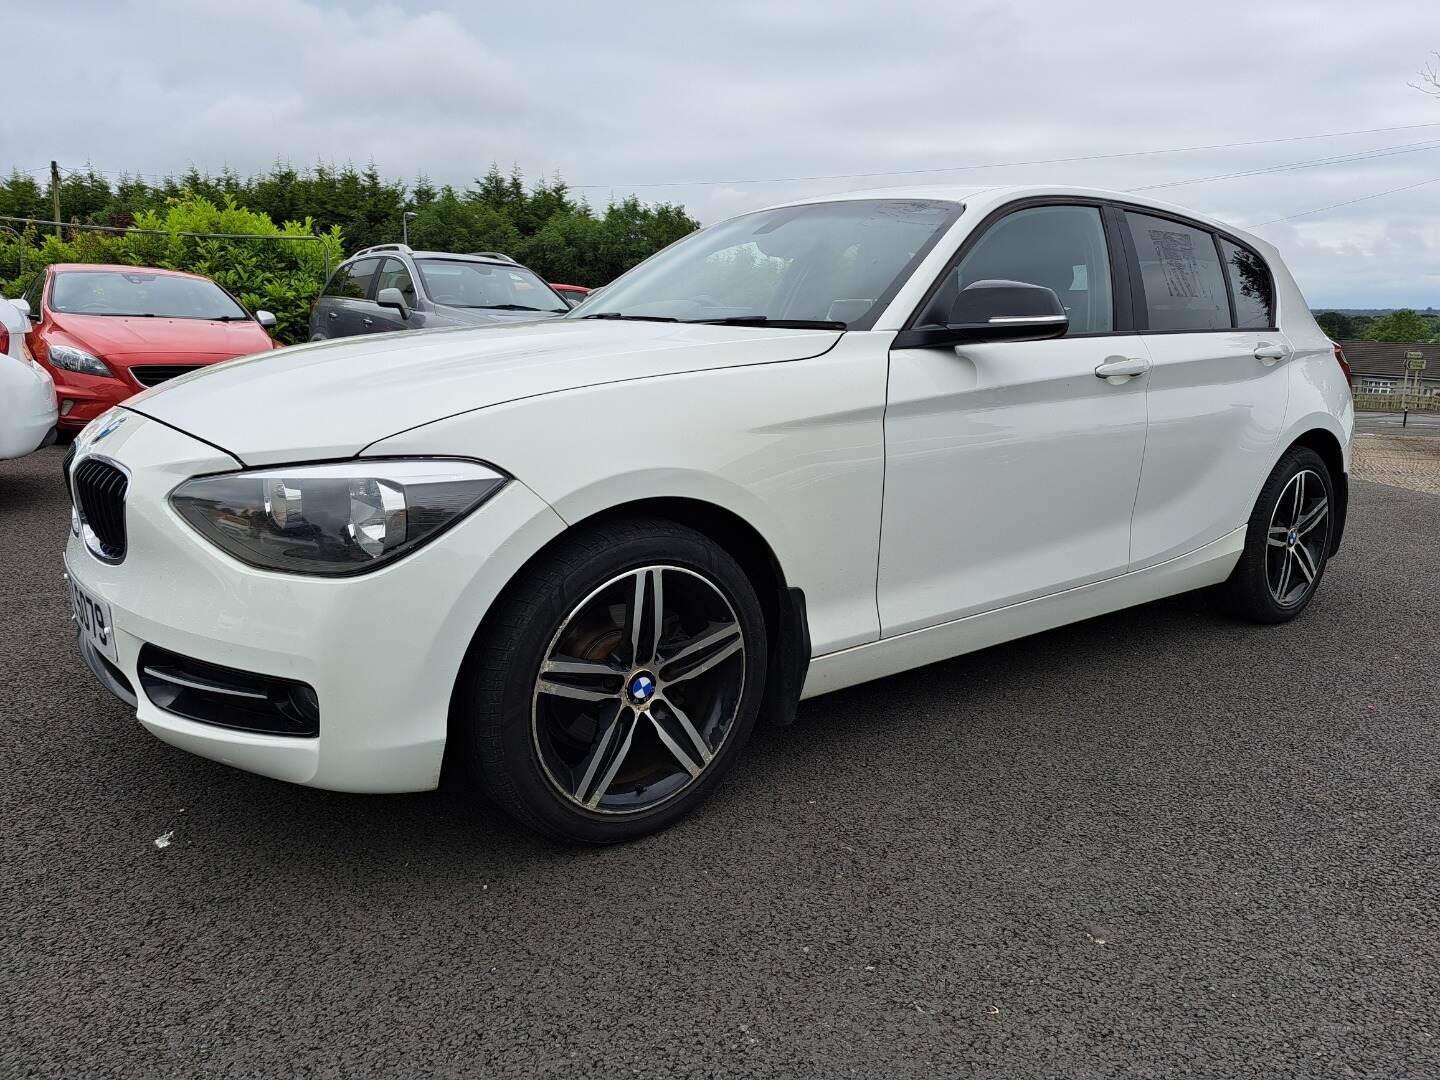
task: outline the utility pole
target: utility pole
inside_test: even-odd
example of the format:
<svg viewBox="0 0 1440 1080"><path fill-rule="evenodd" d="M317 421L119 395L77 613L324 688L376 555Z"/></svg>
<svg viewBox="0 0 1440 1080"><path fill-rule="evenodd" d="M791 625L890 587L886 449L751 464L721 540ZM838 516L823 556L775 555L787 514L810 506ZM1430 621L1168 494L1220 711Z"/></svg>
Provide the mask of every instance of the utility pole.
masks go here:
<svg viewBox="0 0 1440 1080"><path fill-rule="evenodd" d="M60 176L58 163L52 159L50 165L52 208L53 219L56 223L55 228L55 236L63 238L61 223L60 184Z"/></svg>

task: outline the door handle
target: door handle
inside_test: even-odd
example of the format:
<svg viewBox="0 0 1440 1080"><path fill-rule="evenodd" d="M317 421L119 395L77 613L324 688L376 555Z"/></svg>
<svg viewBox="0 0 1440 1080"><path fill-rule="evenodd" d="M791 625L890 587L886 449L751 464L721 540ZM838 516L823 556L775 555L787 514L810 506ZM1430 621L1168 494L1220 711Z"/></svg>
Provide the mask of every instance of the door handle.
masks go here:
<svg viewBox="0 0 1440 1080"><path fill-rule="evenodd" d="M1288 345L1265 342L1261 342L1254 350L1253 354L1256 359L1269 366L1286 359L1290 356L1291 351Z"/></svg>
<svg viewBox="0 0 1440 1080"><path fill-rule="evenodd" d="M332 311L327 313L328 314L328 318L333 319L337 319L339 313Z"/></svg>
<svg viewBox="0 0 1440 1080"><path fill-rule="evenodd" d="M1112 381L1117 385L1122 381L1144 374L1150 370L1151 364L1148 359L1121 357L1105 361L1093 369L1096 377Z"/></svg>
<svg viewBox="0 0 1440 1080"><path fill-rule="evenodd" d="M365 317L362 321L362 325L367 326L367 327L373 325L373 318Z"/></svg>

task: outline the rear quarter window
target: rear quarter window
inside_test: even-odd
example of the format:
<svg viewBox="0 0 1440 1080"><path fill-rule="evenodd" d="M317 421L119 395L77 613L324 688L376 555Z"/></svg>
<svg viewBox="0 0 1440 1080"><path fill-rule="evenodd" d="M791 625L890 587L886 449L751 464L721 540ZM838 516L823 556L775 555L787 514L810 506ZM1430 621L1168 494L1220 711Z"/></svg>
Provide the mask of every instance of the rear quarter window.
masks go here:
<svg viewBox="0 0 1440 1080"><path fill-rule="evenodd" d="M1265 329L1276 327L1273 277L1264 261L1253 252L1222 238L1220 244L1234 299L1237 327L1247 329Z"/></svg>

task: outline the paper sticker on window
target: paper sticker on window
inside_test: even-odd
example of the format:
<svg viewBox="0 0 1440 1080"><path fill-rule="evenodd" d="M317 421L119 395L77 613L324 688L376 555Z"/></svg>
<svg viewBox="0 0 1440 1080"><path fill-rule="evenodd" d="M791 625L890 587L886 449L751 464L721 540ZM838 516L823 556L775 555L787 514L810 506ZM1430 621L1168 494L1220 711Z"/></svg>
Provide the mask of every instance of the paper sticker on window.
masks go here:
<svg viewBox="0 0 1440 1080"><path fill-rule="evenodd" d="M1204 298L1209 296L1201 284L1200 272L1192 236L1185 232L1150 229L1148 234L1155 248L1157 258L1163 273L1169 295L1173 297Z"/></svg>
<svg viewBox="0 0 1440 1080"><path fill-rule="evenodd" d="M1088 266L1084 264L1072 266L1072 281L1068 290L1073 292L1088 291Z"/></svg>

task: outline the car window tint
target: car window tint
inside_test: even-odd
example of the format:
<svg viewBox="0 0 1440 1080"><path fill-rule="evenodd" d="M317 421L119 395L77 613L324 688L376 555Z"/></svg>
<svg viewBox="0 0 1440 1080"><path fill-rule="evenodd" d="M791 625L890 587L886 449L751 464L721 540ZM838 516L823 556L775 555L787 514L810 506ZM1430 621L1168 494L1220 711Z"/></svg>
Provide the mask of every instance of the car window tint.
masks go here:
<svg viewBox="0 0 1440 1080"><path fill-rule="evenodd" d="M1232 327L1228 297L1212 233L1165 219L1127 212L1126 217L1141 270L1150 330L1218 330Z"/></svg>
<svg viewBox="0 0 1440 1080"><path fill-rule="evenodd" d="M363 299L367 297L370 281L379 264L380 259L362 259L339 268L326 286L324 295Z"/></svg>
<svg viewBox="0 0 1440 1080"><path fill-rule="evenodd" d="M388 288L398 288L407 302L413 306L416 298L415 288L410 273L403 262L395 258L385 259L376 284L375 295L379 296L381 290Z"/></svg>
<svg viewBox="0 0 1440 1080"><path fill-rule="evenodd" d="M1041 206L1015 211L994 224L948 275L923 315L920 325L945 325L960 290L980 280L1008 280L1046 287L1055 292L1070 318L1068 334L1103 333L1113 330L1113 309L1108 251L1100 211L1096 207L1068 206Z"/></svg>
<svg viewBox="0 0 1440 1080"><path fill-rule="evenodd" d="M1236 325L1240 328L1262 329L1276 326L1273 281L1267 266L1255 253L1221 238L1221 247L1225 258L1236 309Z"/></svg>

